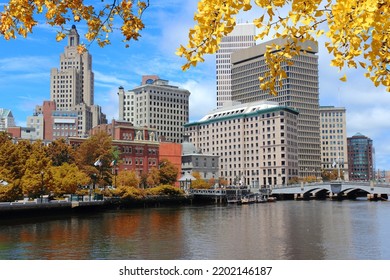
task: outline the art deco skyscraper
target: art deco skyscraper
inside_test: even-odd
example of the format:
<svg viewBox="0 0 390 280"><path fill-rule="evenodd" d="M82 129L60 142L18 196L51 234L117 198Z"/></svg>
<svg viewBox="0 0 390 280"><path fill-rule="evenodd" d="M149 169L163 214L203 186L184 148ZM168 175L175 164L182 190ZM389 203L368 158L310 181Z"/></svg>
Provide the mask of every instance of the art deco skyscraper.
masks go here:
<svg viewBox="0 0 390 280"><path fill-rule="evenodd" d="M56 130L69 127L69 125L77 127L77 136L81 137L85 137L93 127L106 122L106 117L101 111L101 107L94 104L94 74L92 71L92 56L86 51L81 54L76 50L81 40L74 24L68 34L68 43L60 57L60 67L51 69L50 100L55 102L55 111L63 111L59 113L53 113L53 116L58 115L64 116L64 111L69 112L69 115L76 116L76 124L73 118L67 122L63 119L55 118L53 122L53 136L66 136L64 135L56 135Z"/></svg>
<svg viewBox="0 0 390 280"><path fill-rule="evenodd" d="M276 101L281 105L295 109L299 112L298 119L298 155L299 177L316 176L320 176L321 170L319 107L319 88L318 65L318 45L314 42L306 42L301 44L302 50L301 54L291 59L295 64L291 66L287 65L283 66L287 76L283 81L283 86L277 88L278 96L272 96L266 91L261 90L259 86L259 77L264 75L268 70L264 56L267 46L274 43L281 46L285 43L285 39L277 39L242 50L233 53L231 58L232 68L232 100L244 103L253 102L261 100Z"/></svg>
<svg viewBox="0 0 390 280"><path fill-rule="evenodd" d="M222 107L226 102L231 104L231 60L230 62L231 53L240 49L247 48L255 45L255 39L254 41L255 32L255 28L254 24L250 23L244 24L237 24L231 34L223 38L220 44L220 48L216 54L216 78L217 108Z"/></svg>
<svg viewBox="0 0 390 280"><path fill-rule="evenodd" d="M94 74L92 71L92 58L88 51L83 52L82 54L78 53L77 48L80 43L79 35L74 24L68 34L68 44L65 48L64 52L60 56L60 69L54 68L51 71L51 101L55 101L58 110L67 110L71 107L78 104L83 103L89 106L94 105Z"/></svg>

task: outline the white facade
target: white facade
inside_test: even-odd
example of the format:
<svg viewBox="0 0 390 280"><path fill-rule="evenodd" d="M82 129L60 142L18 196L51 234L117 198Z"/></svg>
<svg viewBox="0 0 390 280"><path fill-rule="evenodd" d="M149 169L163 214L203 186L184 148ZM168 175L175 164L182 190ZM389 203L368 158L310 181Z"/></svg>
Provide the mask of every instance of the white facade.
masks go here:
<svg viewBox="0 0 390 280"><path fill-rule="evenodd" d="M0 131L7 131L5 130L9 127L15 127L15 123L13 115L11 111L12 110L0 108Z"/></svg>
<svg viewBox="0 0 390 280"><path fill-rule="evenodd" d="M56 106L58 110L70 110L75 105L82 103L84 103L89 106L94 105L94 75L92 71L92 56L86 51L80 55L77 50L79 43L79 35L74 25L72 28L69 32L68 37L68 43L60 57L60 67L51 69L51 100L56 102Z"/></svg>
<svg viewBox="0 0 390 280"><path fill-rule="evenodd" d="M260 44L253 47L238 51L232 54L232 100L247 103L262 100L266 100L278 102L281 105L289 107L299 111L298 122L298 137L299 177L315 176L319 177L321 173L320 125L319 116L319 88L318 65L318 45L314 42L307 42L300 44L303 50L302 54L291 59L295 63L292 65L284 65L287 76L283 81L283 87L276 86L277 96L270 95L268 91L260 90L259 77L263 76L268 71L268 67L265 63L264 54L268 45L274 43L278 45L283 45L287 39L276 39L271 41Z"/></svg>
<svg viewBox="0 0 390 280"><path fill-rule="evenodd" d="M68 44L65 48L64 52L60 56L60 67L51 70L51 83L50 87L51 99L56 105L56 111L65 111L71 114L76 111L78 116L77 129L77 137L86 137L92 128L100 124L107 123L106 116L103 114L100 106L94 104L94 74L92 71L92 56L86 51L81 54L76 50L80 43L79 35L74 24L68 35Z"/></svg>
<svg viewBox="0 0 390 280"><path fill-rule="evenodd" d="M205 153L219 156L219 177L228 180L229 184L238 184L250 186L254 188L287 184L290 179L298 176L297 135L297 118L298 112L274 102L256 102L217 109L208 114L199 121L191 123L185 125L186 131L195 147Z"/></svg>
<svg viewBox="0 0 390 280"><path fill-rule="evenodd" d="M26 123L27 128L25 130L25 134L23 134L23 129L22 132L21 137L22 139L26 139L39 140L37 139L43 140L44 138L44 119L43 115L39 115L35 114L34 116L28 116L27 119L27 125Z"/></svg>
<svg viewBox="0 0 390 280"><path fill-rule="evenodd" d="M219 46L220 47L216 54L216 78L217 108L219 108L227 104L229 105L231 101L231 53L240 49L250 47L255 45L255 39L254 41L255 31L255 26L251 22L246 24L237 24L232 32L227 36L223 38Z"/></svg>
<svg viewBox="0 0 390 280"><path fill-rule="evenodd" d="M169 85L168 81L159 79L148 79L140 86L126 92L123 87L120 87L118 92L119 98L119 119L131 122L136 126L145 126L157 129L159 136L165 138L165 141L179 143L183 141L183 125L188 122L189 116L189 99L190 93L187 89L182 89L176 86Z"/></svg>
<svg viewBox="0 0 390 280"><path fill-rule="evenodd" d="M189 142L189 137L185 134L182 146L182 175L188 174L192 174L198 171L202 179L208 180L213 179L217 180L219 176L218 171L219 166L218 163L218 156L210 154L205 154L197 150L193 143Z"/></svg>
<svg viewBox="0 0 390 280"><path fill-rule="evenodd" d="M329 171L337 169L340 169L341 175L344 175L344 180L348 180L348 160L347 139L346 116L346 109L342 107L326 106L320 106L320 122L321 126L320 130L321 134L321 163L323 171Z"/></svg>

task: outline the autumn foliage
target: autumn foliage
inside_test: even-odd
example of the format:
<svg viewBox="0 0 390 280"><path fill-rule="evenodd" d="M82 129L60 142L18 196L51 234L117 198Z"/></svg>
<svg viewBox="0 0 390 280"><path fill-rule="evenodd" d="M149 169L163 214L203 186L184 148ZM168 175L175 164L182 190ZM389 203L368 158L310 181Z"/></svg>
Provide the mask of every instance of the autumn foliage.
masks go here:
<svg viewBox="0 0 390 280"><path fill-rule="evenodd" d="M287 39L284 45L270 44L264 56L270 71L260 78L260 89L267 90L272 94L277 94L276 86L280 85L285 75L282 65L291 63L291 58L302 53L300 43L310 40L315 41L322 37L325 38L325 48L333 57L331 64L341 70L346 67L353 68L365 68L365 76L377 86L382 85L390 92L390 37L390 2L386 0L231 0L199 0L198 9L194 17L196 24L189 32L189 40L187 45L178 47L177 55L185 58L184 70L196 65L204 60L204 55L216 53L223 37L231 33L236 24L236 16L241 12L257 9L259 15L253 21L259 31L255 38L257 40L266 40L270 38L282 38ZM115 30L114 23L118 25L124 41L137 40L145 26L142 20L142 15L149 5L149 1L122 0L100 1L89 5L82 0L63 1L53 0L49 1L37 0L9 0L0 13L0 35L7 40L21 36L26 37L38 23L37 16L43 14L47 24L60 28L55 39L60 40L66 37L66 28L70 22L86 21L88 32L84 35L89 42L96 42L103 47L110 44L110 34ZM85 45L79 45L79 52L85 51ZM345 74L340 80L347 81Z"/></svg>
<svg viewBox="0 0 390 280"><path fill-rule="evenodd" d="M375 86L383 85L390 92L390 70L388 66L390 61L390 2L385 0L255 0L254 4L260 8L258 17L253 21L259 31L255 38L257 40L264 40L270 37L287 39L284 45L269 45L264 57L269 67L269 72L260 78L261 89L268 90L272 94L277 94L276 87L286 75L282 65L291 63L291 57L299 55L302 51L300 44L306 41L316 41L321 37L325 37L325 47L332 56L331 64L341 70L346 67L353 68L360 67L366 69L366 77L372 80ZM253 9L252 5L250 0L199 0L198 10L194 18L196 25L189 32L189 41L186 47L180 45L177 54L185 58L187 62L183 65L184 70L204 60L203 55L217 52L222 38L230 33L236 24L235 16L240 12ZM340 79L346 81L345 76Z"/></svg>
<svg viewBox="0 0 390 280"><path fill-rule="evenodd" d="M62 196L63 194L76 193L79 187L93 183L89 172L97 174L100 182L111 181L111 177L106 178L109 161L108 155L110 154L111 148L110 137L101 135L97 140L93 137L85 141L88 146L71 147L62 140L57 140L47 145L40 141L32 143L27 140L20 140L14 144L12 140L4 131L0 135L0 179L7 184L0 186L0 201L11 201L25 197L35 198L42 195L51 194L55 196ZM88 149L91 148L105 159L105 165L98 168L93 165L95 158L93 159L86 155L90 152L92 157L97 156Z"/></svg>
<svg viewBox="0 0 390 280"><path fill-rule="evenodd" d="M140 32L144 27L141 17L144 11L149 5L149 1L139 1L129 0L95 1L99 3L89 5L82 0L61 1L57 0L51 0L47 1L39 0L9 0L7 5L4 6L4 10L0 14L0 33L6 40L15 38L19 35L25 37L32 32L34 27L38 24L37 15L43 14L47 24L54 27L60 27L56 37L58 41L66 38L66 28L69 22L76 22L85 21L88 27L88 32L84 35L88 41L96 41L102 47L110 43L109 34L113 32L115 20L120 21L121 25L120 29L125 41L137 40L140 35ZM83 45L78 50L83 52Z"/></svg>

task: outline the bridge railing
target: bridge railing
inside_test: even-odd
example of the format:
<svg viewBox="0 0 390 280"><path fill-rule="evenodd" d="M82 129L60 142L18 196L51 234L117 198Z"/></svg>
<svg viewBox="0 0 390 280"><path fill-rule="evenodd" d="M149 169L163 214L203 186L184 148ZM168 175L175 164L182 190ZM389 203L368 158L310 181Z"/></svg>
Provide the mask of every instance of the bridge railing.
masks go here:
<svg viewBox="0 0 390 280"><path fill-rule="evenodd" d="M318 182L306 183L300 184L302 183L296 184L283 185L267 186L271 189L292 188L302 187L309 186L316 186L327 185L335 183L341 183L344 185L357 185L365 186L382 187L386 187L390 188L390 184L389 183L368 181L324 181L322 182Z"/></svg>
<svg viewBox="0 0 390 280"><path fill-rule="evenodd" d="M198 195L224 195L226 194L226 190L224 189L192 189L188 192L191 194Z"/></svg>

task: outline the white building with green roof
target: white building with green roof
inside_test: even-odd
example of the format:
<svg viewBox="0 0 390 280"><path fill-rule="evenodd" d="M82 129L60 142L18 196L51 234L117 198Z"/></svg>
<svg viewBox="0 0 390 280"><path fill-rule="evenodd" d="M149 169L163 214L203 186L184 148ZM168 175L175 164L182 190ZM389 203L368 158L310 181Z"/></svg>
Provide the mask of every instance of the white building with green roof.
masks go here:
<svg viewBox="0 0 390 280"><path fill-rule="evenodd" d="M185 129L195 147L205 153L219 156L219 177L226 179L230 184L250 186L254 188L287 184L290 179L298 176L297 118L298 112L290 108L282 106L275 102L261 101L257 102L235 105L214 110L198 121L186 124Z"/></svg>

